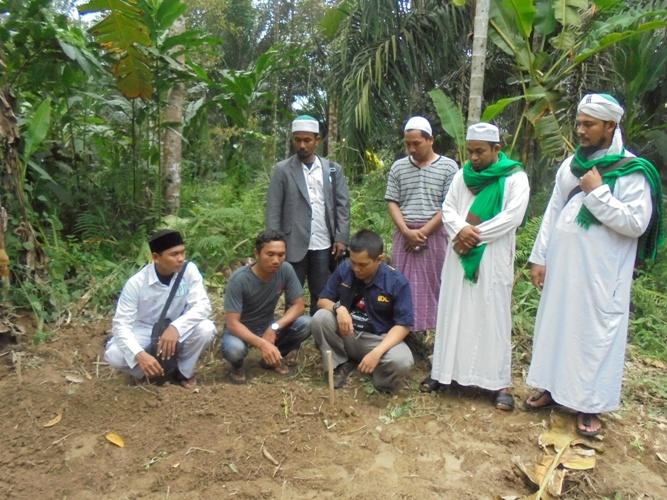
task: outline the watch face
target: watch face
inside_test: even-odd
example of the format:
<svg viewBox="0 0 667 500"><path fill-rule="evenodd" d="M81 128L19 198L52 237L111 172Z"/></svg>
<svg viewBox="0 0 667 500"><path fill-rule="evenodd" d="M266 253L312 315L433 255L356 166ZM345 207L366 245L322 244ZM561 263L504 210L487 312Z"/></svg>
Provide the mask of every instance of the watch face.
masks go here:
<svg viewBox="0 0 667 500"><path fill-rule="evenodd" d="M278 323L276 322L275 322L271 324L271 329L275 331L279 330L280 328Z"/></svg>

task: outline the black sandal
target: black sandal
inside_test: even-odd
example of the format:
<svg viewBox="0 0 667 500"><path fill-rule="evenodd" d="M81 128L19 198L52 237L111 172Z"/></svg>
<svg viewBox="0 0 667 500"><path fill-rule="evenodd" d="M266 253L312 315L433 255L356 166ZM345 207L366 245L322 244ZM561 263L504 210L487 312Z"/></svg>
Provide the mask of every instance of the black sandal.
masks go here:
<svg viewBox="0 0 667 500"><path fill-rule="evenodd" d="M500 410L507 411L513 411L515 404L514 399L511 393L501 391L497 391L495 398L494 403L495 408Z"/></svg>
<svg viewBox="0 0 667 500"><path fill-rule="evenodd" d="M425 393L430 393L439 389L440 389L441 385L437 380L433 379L429 376L421 381L419 388L420 392Z"/></svg>
<svg viewBox="0 0 667 500"><path fill-rule="evenodd" d="M578 417L581 416L581 422L585 428L590 426L594 417L600 422L600 429L593 431L589 431L583 428L579 427L579 419L577 419L577 433L585 437L593 438L600 434L602 427L602 422L599 418L597 414L593 414L589 413L579 412Z"/></svg>

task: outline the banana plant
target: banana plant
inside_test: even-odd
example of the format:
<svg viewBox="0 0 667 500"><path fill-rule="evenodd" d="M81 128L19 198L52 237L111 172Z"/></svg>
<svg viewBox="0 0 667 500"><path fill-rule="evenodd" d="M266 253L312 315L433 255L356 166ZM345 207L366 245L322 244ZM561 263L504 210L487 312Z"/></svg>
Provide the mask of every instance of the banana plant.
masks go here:
<svg viewBox="0 0 667 500"><path fill-rule="evenodd" d="M570 120L576 99L573 93L578 93L577 78L581 66L595 56L624 40L667 27L667 10L643 10L639 7L626 7L624 3L614 0L591 2L586 0L500 0L492 3L489 38L500 50L513 57L515 95L501 99L487 107L482 117L486 122L495 118L514 102L522 102L523 106L510 149L516 149L519 138L533 133L544 157L555 159L562 157L565 152L572 149Z"/></svg>

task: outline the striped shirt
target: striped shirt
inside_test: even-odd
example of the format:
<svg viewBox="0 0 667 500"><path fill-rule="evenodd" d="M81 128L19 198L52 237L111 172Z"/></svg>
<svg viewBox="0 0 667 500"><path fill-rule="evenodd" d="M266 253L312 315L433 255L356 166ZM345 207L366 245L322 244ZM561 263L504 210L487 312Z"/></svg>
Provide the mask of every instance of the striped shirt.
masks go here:
<svg viewBox="0 0 667 500"><path fill-rule="evenodd" d="M409 156L396 161L392 166L388 176L385 200L397 203L406 222L420 222L429 220L440 210L453 177L459 168L456 162L446 156L440 156L432 163L425 167L418 167L412 162Z"/></svg>

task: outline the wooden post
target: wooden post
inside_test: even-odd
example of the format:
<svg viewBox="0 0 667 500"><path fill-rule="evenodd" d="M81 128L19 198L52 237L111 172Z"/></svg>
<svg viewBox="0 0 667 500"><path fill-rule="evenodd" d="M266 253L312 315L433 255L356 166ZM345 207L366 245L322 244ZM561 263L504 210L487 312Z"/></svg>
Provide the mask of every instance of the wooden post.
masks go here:
<svg viewBox="0 0 667 500"><path fill-rule="evenodd" d="M331 407L335 405L335 391L334 387L333 366L332 351L327 349L326 353L328 372L329 397Z"/></svg>

